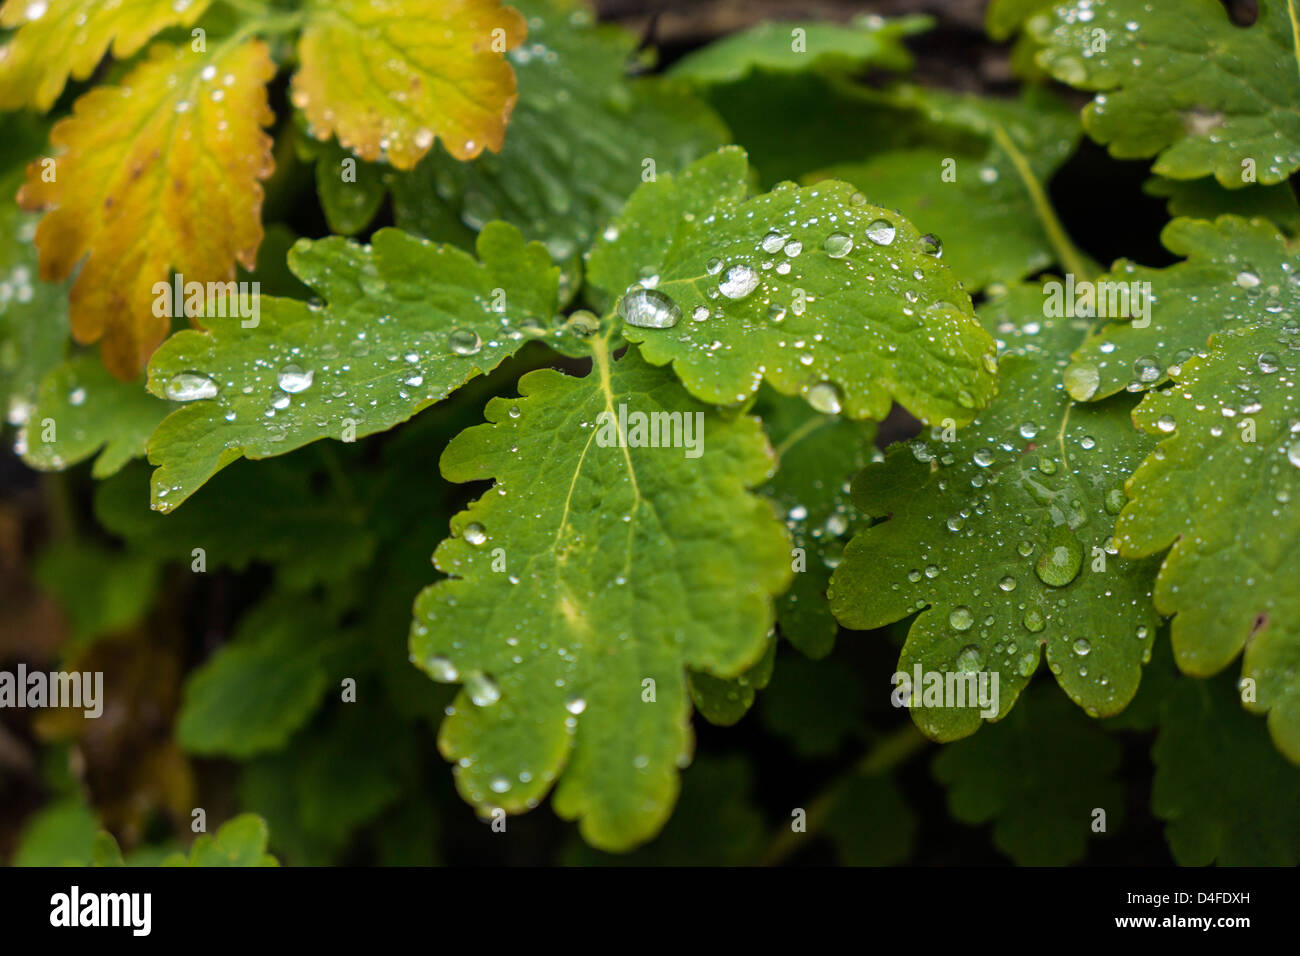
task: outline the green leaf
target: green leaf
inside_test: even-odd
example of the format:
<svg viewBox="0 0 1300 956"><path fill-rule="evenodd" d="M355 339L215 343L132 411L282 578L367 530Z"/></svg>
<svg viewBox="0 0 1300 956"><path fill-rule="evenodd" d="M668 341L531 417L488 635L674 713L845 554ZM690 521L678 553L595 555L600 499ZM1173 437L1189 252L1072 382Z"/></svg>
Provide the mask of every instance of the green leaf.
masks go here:
<svg viewBox="0 0 1300 956"><path fill-rule="evenodd" d="M335 486L324 491L316 490L316 475L300 455L262 466L242 461L221 474L199 492L195 507L163 515L149 508L149 471L142 465L134 466L96 488L95 511L99 522L109 531L123 538L132 548L160 561L178 563L194 571L199 549L206 570L229 568L240 572L255 562L275 566L277 581L292 589L302 589L318 582L338 582L353 575L373 559L376 544L366 511Z"/></svg>
<svg viewBox="0 0 1300 956"><path fill-rule="evenodd" d="M1118 159L1157 157L1154 172L1175 179L1194 179L1211 174L1226 188L1243 187L1243 160L1254 160L1260 184L1281 183L1300 166L1300 117L1293 106L1300 98L1300 39L1295 34L1293 0L1258 0L1258 21L1246 29L1233 24L1220 0L1184 0L1175 4L1153 4L1146 0L1094 0L1084 18L1075 4L1056 4L1047 15L1027 24L1035 39L1045 46L1038 60L1059 81L1099 93L1084 111L1084 127Z"/></svg>
<svg viewBox="0 0 1300 956"><path fill-rule="evenodd" d="M888 20L872 15L862 15L847 25L814 21L767 21L741 32L731 34L687 55L673 65L669 74L703 84L725 83L742 79L755 69L779 72L798 72L806 70L852 71L872 67L902 72L910 70L913 59L903 43L904 37L927 31L934 23L930 17L917 16Z"/></svg>
<svg viewBox="0 0 1300 956"><path fill-rule="evenodd" d="M38 254L33 240L40 215L23 211L13 199L25 177L25 161L40 153L49 130L44 122L24 114L6 117L6 141L0 148L4 172L0 174L0 284L0 410L11 425L22 425L29 419L41 378L65 356L68 346L68 283L47 283L39 278Z"/></svg>
<svg viewBox="0 0 1300 956"><path fill-rule="evenodd" d="M903 210L918 227L944 239L946 265L972 289L980 289L992 282L1014 282L1041 271L1058 259L1046 222L1055 225L1044 186L1076 148L1081 132L1076 112L1051 94L1031 87L1016 101L984 99L905 85L890 91L889 101L921 111L932 124L968 130L983 141L982 151L955 151L949 142L878 152L862 160L831 167L818 175L852 182L874 203Z"/></svg>
<svg viewBox="0 0 1300 956"><path fill-rule="evenodd" d="M97 454L91 474L100 479L113 475L129 461L145 454L147 440L170 410L169 404L145 392L142 381L122 382L108 373L95 353L81 353L55 365L41 381L35 404L18 439L24 462L40 470L62 470Z"/></svg>
<svg viewBox="0 0 1300 956"><path fill-rule="evenodd" d="M626 79L625 70L639 39L634 34L614 26L596 25L587 5L569 0L519 0L513 4L528 20L528 39L507 55L517 75L519 95L500 154L484 154L469 164L455 160L439 146L411 173L391 176L396 222L403 228L434 238L444 238L447 219L458 219L476 231L495 218L513 223L530 239L544 241L556 261L569 261L584 250L648 172L672 172L729 140L725 127L703 101L657 78Z"/></svg>
<svg viewBox="0 0 1300 956"><path fill-rule="evenodd" d="M1264 326L1212 336L1210 355L1185 361L1170 388L1148 393L1133 415L1136 425L1161 441L1128 481L1129 502L1116 525L1116 541L1122 553L1140 557L1168 550L1153 596L1160 612L1173 615L1172 643L1180 670L1201 677L1222 671L1244 648L1242 675L1253 682L1255 692L1246 701L1247 710L1264 713L1276 744L1291 761L1300 763L1300 593L1294 585L1300 577L1300 411L1295 389L1300 367L1300 331L1292 319L1282 332Z"/></svg>
<svg viewBox="0 0 1300 956"><path fill-rule="evenodd" d="M998 679L997 717L1005 716L1038 667L1043 650L1060 687L1093 716L1117 713L1134 696L1158 621L1150 600L1156 562L1131 563L1115 556L1111 538L1124 497L1124 481L1152 443L1131 427L1128 399L1100 405L1072 405L1061 384L1059 367L1082 334L1083 323L1042 317L1042 291L1032 286L1019 286L981 308L981 316L1000 341L1001 397L968 429L952 435L936 429L916 441L891 448L883 464L871 465L854 482L854 500L867 515L884 520L857 534L833 576L829 593L833 612L846 627L877 628L916 613L897 667L906 674L989 672ZM913 706L910 713L923 732L937 740L954 740L980 729L982 707L948 700L945 706Z"/></svg>
<svg viewBox="0 0 1300 956"><path fill-rule="evenodd" d="M771 678L775 660L777 643L774 637L769 640L764 656L753 666L735 678L722 679L703 672L692 671L689 675L691 697L697 711L712 724L720 726L730 726L736 724L752 707L758 690L765 688Z"/></svg>
<svg viewBox="0 0 1300 956"><path fill-rule="evenodd" d="M1150 195L1166 198L1169 216L1212 220L1228 214L1249 218L1263 217L1293 236L1300 232L1300 205L1290 184L1257 185L1239 189L1225 189L1211 177L1194 180L1179 180L1153 177L1144 184L1144 191Z"/></svg>
<svg viewBox="0 0 1300 956"><path fill-rule="evenodd" d="M47 591L54 595L67 618L73 645L79 645L94 638L132 627L142 620L152 604L160 575L160 567L151 559L142 555L115 553L87 541L73 539L52 544L38 556L34 568L34 579Z"/></svg>
<svg viewBox="0 0 1300 956"><path fill-rule="evenodd" d="M416 786L415 773L419 765L411 727L399 721L377 696L371 697L374 687L360 686L357 704L342 704L321 721L301 732L283 751L258 757L247 765L239 790L243 805L257 809L275 825L277 847L283 845L298 863L313 865L330 863L359 827L369 823L394 804L402 794Z"/></svg>
<svg viewBox="0 0 1300 956"><path fill-rule="evenodd" d="M1300 268L1277 229L1267 222L1224 215L1214 222L1180 219L1167 224L1161 238L1167 249L1187 259L1164 269L1153 269L1121 260L1099 282L1147 284L1150 302L1146 326L1122 317L1100 328L1077 349L1064 378L1071 393L1076 399L1100 399L1124 389L1135 392L1154 387L1167 379L1171 369L1204 350L1211 333L1255 326L1282 328L1292 323L1294 312L1300 308Z"/></svg>
<svg viewBox="0 0 1300 956"><path fill-rule="evenodd" d="M46 805L25 824L18 846L10 863L14 866L84 866L90 862L98 824L93 813L80 797L68 797Z"/></svg>
<svg viewBox="0 0 1300 956"><path fill-rule="evenodd" d="M831 653L838 627L824 596L832 571L842 557L844 544L860 524L860 514L850 503L849 482L873 457L874 425L816 413L802 400L778 395L769 389L761 393L753 411L762 419L779 461L778 472L760 491L770 497L784 518L792 540L791 564L796 572L793 585L778 601L778 621L781 634L805 654L817 659Z"/></svg>
<svg viewBox="0 0 1300 956"><path fill-rule="evenodd" d="M234 638L188 676L176 728L176 739L190 753L243 758L284 747L294 732L317 710L331 676L324 663L334 624L327 613L315 603L272 596L242 618Z"/></svg>
<svg viewBox="0 0 1300 956"><path fill-rule="evenodd" d="M438 547L434 563L451 578L425 589L416 602L410 645L413 661L436 679L465 683L440 731L439 750L453 762L460 794L486 814L491 806L521 813L555 786L554 809L563 818L579 819L583 836L599 849L622 850L648 840L662 827L678 794L678 768L689 762L691 746L686 668L728 679L754 665L766 650L775 597L789 582L786 535L766 501L745 491L764 482L774 462L757 420L714 412L692 400L665 371L648 366L634 350L615 363L605 337L591 341L594 369L585 379L540 369L519 380L519 400L493 399L486 408L488 423L464 431L443 452L441 471L453 482L494 479L497 485L452 520L452 536ZM621 405L630 413L680 413L702 439L697 458L685 447L617 447L613 442ZM630 417L629 446L648 437ZM537 482L539 462L548 480Z"/></svg>
<svg viewBox="0 0 1300 956"><path fill-rule="evenodd" d="M166 859L162 866L241 867L278 866L278 861L266 852L269 833L266 821L254 814L243 814L224 823L215 835L200 835L191 846L188 856L178 853Z"/></svg>
<svg viewBox="0 0 1300 956"><path fill-rule="evenodd" d="M446 396L474 375L491 370L527 338L520 326L548 324L557 306L558 273L542 245L527 245L514 227L495 223L480 233L477 260L457 248L431 245L393 229L380 230L366 247L335 237L298 243L289 259L294 272L328 301L321 309L290 299L261 297L258 326L244 329L240 317L208 319L209 331L181 331L155 351L149 367L149 390L161 397L190 397L189 403L166 418L149 441L149 461L154 464L153 501L157 510L171 511L220 469L242 456L255 459L281 455L321 438L363 437L392 427Z"/></svg>
<svg viewBox="0 0 1300 956"><path fill-rule="evenodd" d="M762 815L753 803L754 774L748 762L740 755L711 755L702 753L683 777L681 800L671 819L653 842L627 854L609 856L574 839L564 850L564 865L691 866L741 866L753 863L763 839L764 823Z"/></svg>
<svg viewBox="0 0 1300 956"><path fill-rule="evenodd" d="M1300 860L1300 769L1287 764L1269 744L1259 722L1241 710L1231 679L1203 680L1178 679L1163 702L1160 730L1151 752L1156 766L1152 795L1152 810L1166 822L1166 837L1176 860L1182 865L1261 866L1295 866Z"/></svg>
<svg viewBox="0 0 1300 956"><path fill-rule="evenodd" d="M1007 718L973 738L944 747L933 762L934 776L949 790L948 803L953 817L970 824L993 822L993 843L1020 865L1051 866L1073 863L1085 856L1097 809L1106 811L1106 833L1120 827L1124 813L1124 790L1113 776L1120 766L1121 748L1118 741L1066 703L1064 699L1040 686L1025 694L1020 706Z"/></svg>
<svg viewBox="0 0 1300 956"><path fill-rule="evenodd" d="M996 371L990 339L973 317L968 297L911 224L895 213L870 205L849 184L831 181L800 189L791 184L746 200L747 164L744 151L728 147L694 164L678 177L663 176L634 192L623 214L589 256L588 278L609 300L628 292L618 308L624 316L642 313L636 322L624 320L621 331L654 366L670 363L689 392L707 402L726 405L746 401L765 380L783 395L802 394L814 408L855 418L882 419L895 400L922 419L967 421L993 397ZM672 327L645 327L663 321L668 312L677 317ZM645 300L660 304L647 311Z"/></svg>
<svg viewBox="0 0 1300 956"><path fill-rule="evenodd" d="M124 867L126 864L117 841L112 834L106 831L99 831L95 837L92 848L92 864L97 867Z"/></svg>
<svg viewBox="0 0 1300 956"><path fill-rule="evenodd" d="M918 819L893 779L886 774L859 774L855 773L836 784L828 794L828 808L820 829L832 842L839 863L844 866L889 866L904 863L911 855L918 828Z"/></svg>
<svg viewBox="0 0 1300 956"><path fill-rule="evenodd" d="M375 217L387 194L387 187L381 175L382 167L359 160L338 144L337 140L333 139L323 143L307 140L311 145L305 147L315 160L315 180L321 205L331 232L351 236L364 230Z"/></svg>
<svg viewBox="0 0 1300 956"><path fill-rule="evenodd" d="M765 730L783 741L802 759L830 759L839 754L847 742L862 735L865 727L863 711L863 687L852 671L836 660L811 661L799 655L790 655L782 660L773 680L762 696L758 716Z"/></svg>

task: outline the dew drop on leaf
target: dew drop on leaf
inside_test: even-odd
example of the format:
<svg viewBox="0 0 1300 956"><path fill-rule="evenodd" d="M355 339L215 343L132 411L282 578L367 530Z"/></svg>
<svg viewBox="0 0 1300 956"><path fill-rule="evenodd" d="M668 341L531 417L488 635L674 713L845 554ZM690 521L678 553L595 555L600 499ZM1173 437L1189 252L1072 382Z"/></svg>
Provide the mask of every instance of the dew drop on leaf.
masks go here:
<svg viewBox="0 0 1300 956"><path fill-rule="evenodd" d="M681 310L671 298L658 290L641 288L633 290L623 297L619 305L619 313L626 323L636 327L661 329L675 326L680 320Z"/></svg>
<svg viewBox="0 0 1300 956"><path fill-rule="evenodd" d="M183 372L175 375L168 381L165 387L166 397L173 401L184 402L213 398L217 395L217 386L210 378L196 373L188 372Z"/></svg>

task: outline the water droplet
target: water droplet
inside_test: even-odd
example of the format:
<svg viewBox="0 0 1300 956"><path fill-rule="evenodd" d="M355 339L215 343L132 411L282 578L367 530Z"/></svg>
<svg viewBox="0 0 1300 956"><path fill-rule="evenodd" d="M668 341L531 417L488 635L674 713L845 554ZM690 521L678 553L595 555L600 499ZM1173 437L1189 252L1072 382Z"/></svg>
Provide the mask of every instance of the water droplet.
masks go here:
<svg viewBox="0 0 1300 956"><path fill-rule="evenodd" d="M730 268L719 285L719 290L727 297L734 300L741 300L750 294L759 285L759 274L748 265L740 264Z"/></svg>
<svg viewBox="0 0 1300 956"><path fill-rule="evenodd" d="M487 538L486 532L483 525L475 522L466 525L463 531L463 537L470 545L479 546L486 542Z"/></svg>
<svg viewBox="0 0 1300 956"><path fill-rule="evenodd" d="M876 219L867 226L865 234L870 241L877 245L888 246L894 241L896 234L896 227L886 219Z"/></svg>
<svg viewBox="0 0 1300 956"><path fill-rule="evenodd" d="M695 308L692 313L692 319L697 322L702 322L706 320L710 317L710 311L706 306L700 305Z"/></svg>
<svg viewBox="0 0 1300 956"><path fill-rule="evenodd" d="M681 310L670 297L658 290L638 288L625 295L619 305L619 313L627 324L635 327L660 329L674 327L681 318Z"/></svg>
<svg viewBox="0 0 1300 956"><path fill-rule="evenodd" d="M937 258L941 258L943 249L942 243L938 236L931 234L925 234L917 242L917 249L924 254Z"/></svg>
<svg viewBox="0 0 1300 956"><path fill-rule="evenodd" d="M1144 355L1135 360L1133 364L1133 370L1136 377L1140 382L1147 383L1155 382L1161 378L1163 371L1157 358L1152 355Z"/></svg>
<svg viewBox="0 0 1300 956"><path fill-rule="evenodd" d="M473 671L466 675L464 686L472 701L476 706L483 707L495 704L500 698L500 690L495 681L489 676L480 671Z"/></svg>
<svg viewBox="0 0 1300 956"><path fill-rule="evenodd" d="M1026 629L1033 633L1041 632L1044 628L1045 624L1043 616L1041 612L1035 608L1031 608L1025 611L1022 622Z"/></svg>
<svg viewBox="0 0 1300 956"><path fill-rule="evenodd" d="M282 391L292 394L302 392L312 384L314 374L312 370L303 371L298 365L289 364L283 367L277 374L277 384Z"/></svg>
<svg viewBox="0 0 1300 956"><path fill-rule="evenodd" d="M446 683L455 682L459 677L458 670L446 656L436 655L429 658L426 663L425 668L434 681Z"/></svg>
<svg viewBox="0 0 1300 956"><path fill-rule="evenodd" d="M1074 642L1073 647L1075 653L1080 656L1085 656L1089 654L1091 650L1090 642L1083 638L1079 638Z"/></svg>
<svg viewBox="0 0 1300 956"><path fill-rule="evenodd" d="M1036 573L1042 582L1052 587L1063 587L1075 579L1081 569L1083 552L1082 545L1072 531L1064 525L1058 525L1050 532L1046 548L1036 563L1035 568Z"/></svg>
<svg viewBox="0 0 1300 956"><path fill-rule="evenodd" d="M973 454L972 459L975 464L982 468L988 467L993 463L994 459L993 453L988 448L980 448Z"/></svg>
<svg viewBox="0 0 1300 956"><path fill-rule="evenodd" d="M462 356L471 356L477 354L481 348L481 340L478 334L470 329L459 328L453 330L449 336L449 344L453 353Z"/></svg>
<svg viewBox="0 0 1300 956"><path fill-rule="evenodd" d="M587 702L582 697L572 697L566 702L565 707L568 713L576 716L581 714L586 710Z"/></svg>
<svg viewBox="0 0 1300 956"><path fill-rule="evenodd" d="M716 275L720 273L724 265L721 259L715 258L711 258L706 264L706 270L709 275Z"/></svg>
<svg viewBox="0 0 1300 956"><path fill-rule="evenodd" d="M1259 275L1250 269L1244 269L1236 275L1236 284L1243 289L1252 289L1260 285L1261 280Z"/></svg>
<svg viewBox="0 0 1300 956"><path fill-rule="evenodd" d="M761 244L762 249L769 254L774 254L782 250L786 241L786 237L780 233L774 231L765 236Z"/></svg>
<svg viewBox="0 0 1300 956"><path fill-rule="evenodd" d="M1287 451L1287 457L1291 464L1300 468L1300 439L1290 444Z"/></svg>
<svg viewBox="0 0 1300 956"><path fill-rule="evenodd" d="M854 244L852 238L842 233L836 232L827 237L824 244L824 248L830 258L842 258L851 252Z"/></svg>
<svg viewBox="0 0 1300 956"><path fill-rule="evenodd" d="M1117 514L1122 510L1126 503L1126 496L1122 487L1114 487L1107 491L1104 500L1105 510L1111 515Z"/></svg>
<svg viewBox="0 0 1300 956"><path fill-rule="evenodd" d="M1258 356L1257 363L1258 368L1262 373L1269 374L1276 372L1279 366L1277 354L1270 352L1263 352Z"/></svg>
<svg viewBox="0 0 1300 956"><path fill-rule="evenodd" d="M809 387L807 394L807 401L814 409L825 414L839 414L842 409L842 401L840 391L834 383L828 382L822 382Z"/></svg>
<svg viewBox="0 0 1300 956"><path fill-rule="evenodd" d="M1174 417L1170 415L1163 415L1157 421L1157 427L1160 432L1168 434L1174 432L1177 426Z"/></svg>
<svg viewBox="0 0 1300 956"><path fill-rule="evenodd" d="M960 672L967 673L973 673L982 670L983 656L979 648L974 645L967 645L958 654L955 663L955 669Z"/></svg>
<svg viewBox="0 0 1300 956"><path fill-rule="evenodd" d="M1095 366L1088 364L1082 365L1073 365L1066 369L1064 376L1065 387L1071 398L1077 401L1087 401L1098 391L1100 380L1099 370Z"/></svg>
<svg viewBox="0 0 1300 956"><path fill-rule="evenodd" d="M165 394L171 401L184 402L212 398L217 395L218 388L211 379L198 373L182 372L172 377L165 386Z"/></svg>
<svg viewBox="0 0 1300 956"><path fill-rule="evenodd" d="M970 608L964 605L956 606L950 613L949 618L950 625L957 631L965 631L970 629L974 622L974 616Z"/></svg>
<svg viewBox="0 0 1300 956"><path fill-rule="evenodd" d="M999 582L999 588L1005 592L1010 592L1015 589L1017 584L1016 580L1013 576L1007 575L1002 578Z"/></svg>

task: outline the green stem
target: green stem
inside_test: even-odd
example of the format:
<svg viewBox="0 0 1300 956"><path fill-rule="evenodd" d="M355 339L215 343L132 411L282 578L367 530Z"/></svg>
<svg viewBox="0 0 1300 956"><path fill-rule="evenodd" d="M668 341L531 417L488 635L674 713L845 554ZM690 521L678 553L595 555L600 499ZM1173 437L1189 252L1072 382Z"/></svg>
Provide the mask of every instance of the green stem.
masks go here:
<svg viewBox="0 0 1300 956"><path fill-rule="evenodd" d="M1035 210L1062 267L1080 279L1095 275L1100 271L1093 262L1073 244L1060 221L1047 195L1025 156L1014 143L1001 124L994 123L992 127L995 142L1004 151L1015 167L1033 203Z"/></svg>
<svg viewBox="0 0 1300 956"><path fill-rule="evenodd" d="M909 720L891 733L879 739L874 747L846 774L817 796L806 812L806 832L794 832L787 823L780 827L773 836L757 863L766 866L780 865L802 846L806 837L816 834L824 824L833 807L834 792L843 781L855 776L870 776L886 772L904 763L929 742Z"/></svg>

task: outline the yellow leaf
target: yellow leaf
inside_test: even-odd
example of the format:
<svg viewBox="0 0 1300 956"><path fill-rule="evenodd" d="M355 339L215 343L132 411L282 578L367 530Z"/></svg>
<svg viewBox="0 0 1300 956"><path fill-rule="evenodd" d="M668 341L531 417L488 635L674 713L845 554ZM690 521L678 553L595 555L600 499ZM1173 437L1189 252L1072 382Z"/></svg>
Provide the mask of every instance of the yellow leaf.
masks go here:
<svg viewBox="0 0 1300 956"><path fill-rule="evenodd" d="M120 60L132 55L160 30L175 25L191 26L206 10L211 0L7 0L0 12L0 26L19 29L6 46L0 48L0 109L16 109L31 106L43 111L50 109L70 77L83 80L95 69L111 43L113 55Z"/></svg>
<svg viewBox="0 0 1300 956"><path fill-rule="evenodd" d="M299 46L300 68L293 82L292 102L306 114L315 134L323 140L335 133L341 144L370 162L385 156L396 169L411 169L439 137L457 160L473 159L485 148L499 152L516 98L515 73L504 57L505 51L519 44L527 33L524 19L516 10L491 0L310 0Z"/></svg>
<svg viewBox="0 0 1300 956"><path fill-rule="evenodd" d="M261 238L262 185L272 170L271 139L261 128L273 122L264 85L276 72L265 44L257 39L216 49L208 56L160 44L125 79L121 87L100 86L77 99L72 116L56 124L51 133L51 146L62 150L51 169L44 159L31 163L18 201L27 209L48 210L35 233L43 279L63 280L86 258L69 298L74 339L86 344L102 339L103 364L119 378L134 379L169 330L168 309L156 309L155 283L168 281L172 268L190 284L233 280L235 260L252 270Z"/></svg>

